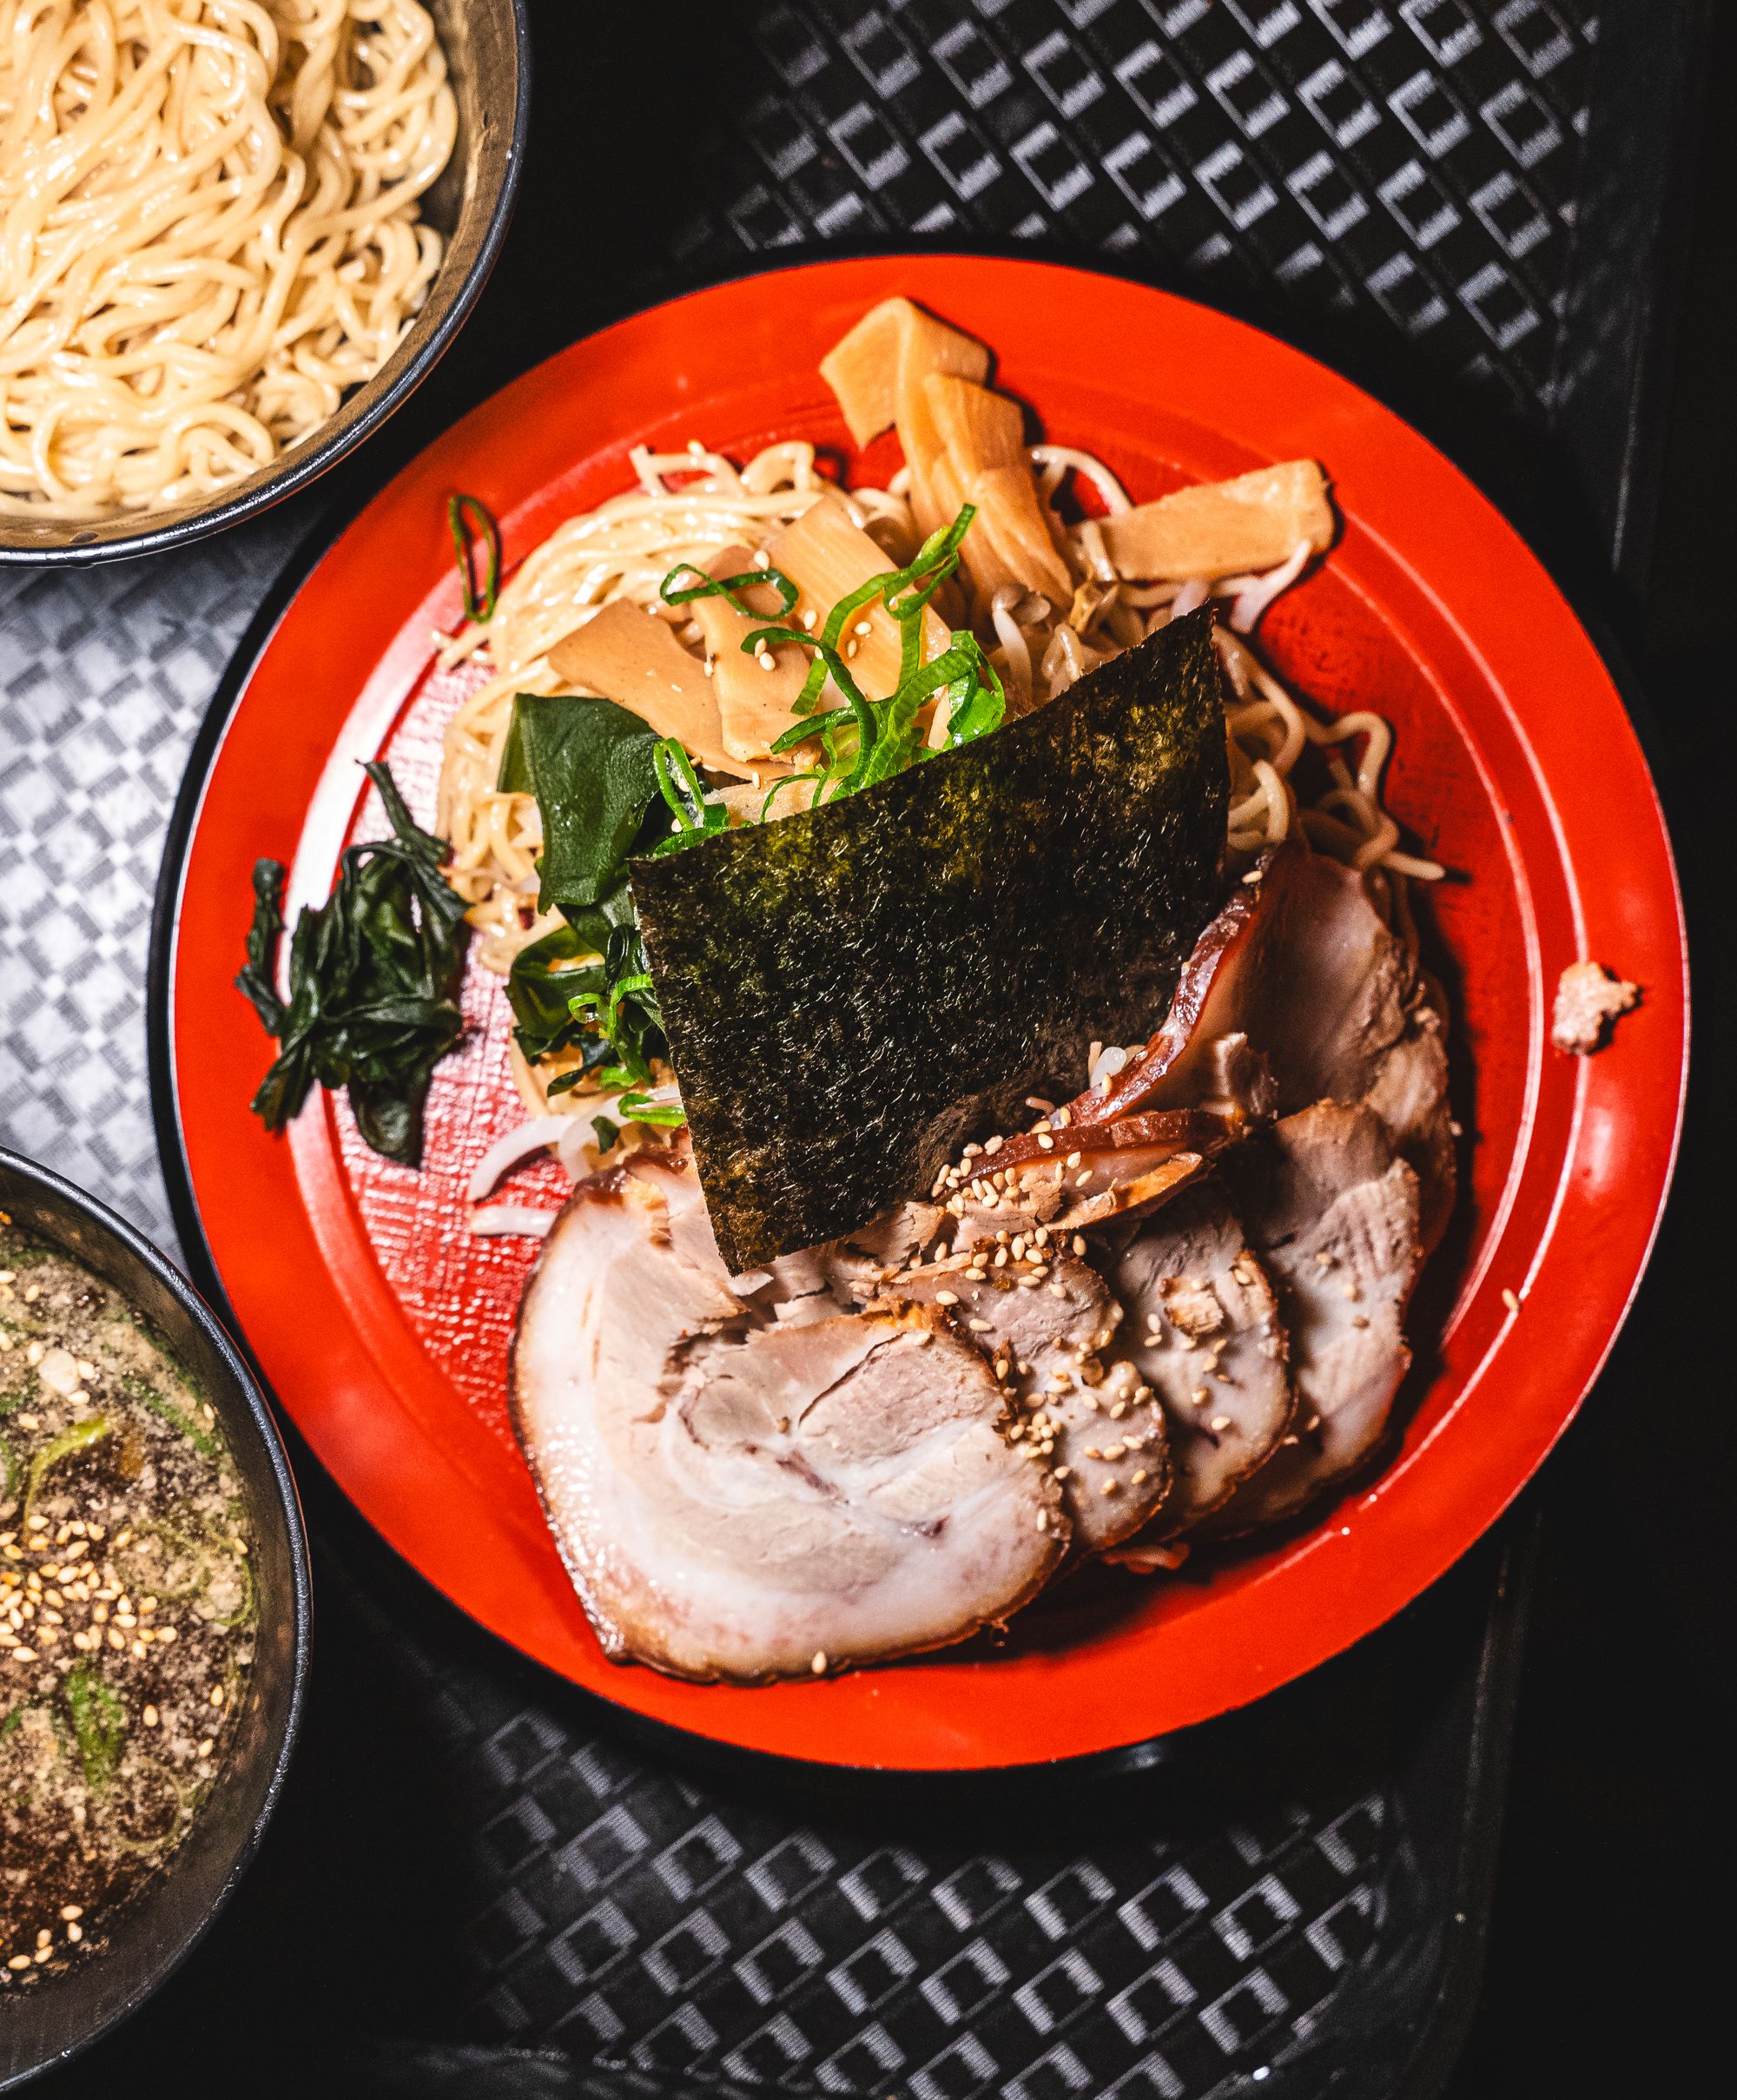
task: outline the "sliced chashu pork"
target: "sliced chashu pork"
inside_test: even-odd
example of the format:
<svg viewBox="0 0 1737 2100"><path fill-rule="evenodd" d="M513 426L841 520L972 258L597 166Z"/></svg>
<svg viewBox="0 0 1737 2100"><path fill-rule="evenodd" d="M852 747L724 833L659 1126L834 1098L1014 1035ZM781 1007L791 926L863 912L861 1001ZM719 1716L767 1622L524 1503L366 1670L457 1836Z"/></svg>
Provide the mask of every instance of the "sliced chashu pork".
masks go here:
<svg viewBox="0 0 1737 2100"><path fill-rule="evenodd" d="M1126 1315L1123 1344L1144 1381L1158 1396L1169 1428L1172 1479L1170 1494L1133 1549L1172 1537L1215 1509L1280 1445L1296 1411L1285 1332L1273 1288L1219 1182L1208 1178L1182 1193L1140 1225L1126 1245L1102 1258L1106 1278Z"/></svg>
<svg viewBox="0 0 1737 2100"><path fill-rule="evenodd" d="M1407 944L1386 925L1357 873L1293 840L1265 854L1195 945L1163 1026L1106 1084L1089 1087L1065 1108L1073 1146L1090 1145L1089 1131L1114 1127L1135 1113L1192 1111L1217 1117L1227 1138L1238 1136L1268 1113L1291 1114L1323 1100L1369 1103L1422 1179L1425 1246L1436 1243L1453 1203L1454 1151L1446 1098L1447 1054L1438 995L1418 970ZM1040 1139L1029 1132L1007 1143L1010 1159L1034 1158Z"/></svg>
<svg viewBox="0 0 1737 2100"><path fill-rule="evenodd" d="M1048 1469L1062 1489L1076 1551L1099 1552L1138 1531L1164 1499L1169 1473L1164 1420L1152 1391L1126 1357L1110 1354L1123 1323L1123 1310L1097 1271L1070 1253L982 1246L975 1253L902 1274L887 1287L881 1304L886 1311L913 1304L934 1309L988 1359L1015 1412L1014 1436L1033 1464Z"/></svg>
<svg viewBox="0 0 1737 2100"><path fill-rule="evenodd" d="M1404 1314L1421 1263L1417 1174L1397 1153L1378 1117L1369 1108L1324 1102L1279 1121L1260 1137L1225 1155L1221 1170L1250 1245L1273 1280L1287 1335L1298 1413L1271 1457L1199 1526L1203 1535L1232 1537L1296 1515L1324 1488L1354 1472L1381 1442L1411 1355L1403 1334Z"/></svg>
<svg viewBox="0 0 1737 2100"><path fill-rule="evenodd" d="M974 1146L938 1187L948 1190L945 1206L953 1221L954 1246L961 1251L982 1241L1007 1242L1040 1226L1058 1240L1119 1219L1131 1218L1165 1202L1201 1172L1211 1155L1229 1140L1223 1121L1206 1113L1138 1113L1078 1132L1061 1126L987 1148Z"/></svg>
<svg viewBox="0 0 1737 2100"><path fill-rule="evenodd" d="M566 1564L605 1652L689 1677L755 1681L942 1646L1007 1615L1040 1588L1064 1552L1068 1529L1058 1486L1003 1436L1004 1399L983 1357L920 1309L778 1324L756 1322L716 1256L692 1167L684 1155L646 1154L580 1185L548 1238L521 1306L512 1366L514 1421Z"/></svg>

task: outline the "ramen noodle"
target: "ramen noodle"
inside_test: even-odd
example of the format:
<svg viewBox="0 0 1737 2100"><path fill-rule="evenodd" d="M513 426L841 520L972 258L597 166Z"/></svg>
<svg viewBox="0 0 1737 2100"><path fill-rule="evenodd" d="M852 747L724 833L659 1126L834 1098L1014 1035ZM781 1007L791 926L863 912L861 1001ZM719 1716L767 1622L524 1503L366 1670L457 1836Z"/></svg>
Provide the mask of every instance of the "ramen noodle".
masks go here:
<svg viewBox="0 0 1737 2100"><path fill-rule="evenodd" d="M421 304L442 259L441 236L421 219L419 200L448 163L456 135L457 108L429 11L415 0L0 0L0 511L17 517L76 519L161 508L208 494L267 466L333 416L345 393L381 369Z"/></svg>

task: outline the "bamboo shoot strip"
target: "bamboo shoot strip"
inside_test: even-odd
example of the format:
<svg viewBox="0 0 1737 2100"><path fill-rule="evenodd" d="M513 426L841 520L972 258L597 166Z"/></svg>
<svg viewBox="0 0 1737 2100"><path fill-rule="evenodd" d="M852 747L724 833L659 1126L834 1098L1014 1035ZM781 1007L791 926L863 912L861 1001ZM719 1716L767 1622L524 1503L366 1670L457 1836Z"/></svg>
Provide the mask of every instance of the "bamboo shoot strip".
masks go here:
<svg viewBox="0 0 1737 2100"><path fill-rule="evenodd" d="M1139 1041L1162 1018L1183 960L1219 901L1228 789L1223 707L1210 612L1184 618L1093 671L1041 710L874 785L771 823L718 833L664 859L631 862L631 888L714 1232L733 1271L854 1230L891 1203L922 1192L972 1134L1008 1119L1027 1094L1074 1092L1088 1040Z"/></svg>

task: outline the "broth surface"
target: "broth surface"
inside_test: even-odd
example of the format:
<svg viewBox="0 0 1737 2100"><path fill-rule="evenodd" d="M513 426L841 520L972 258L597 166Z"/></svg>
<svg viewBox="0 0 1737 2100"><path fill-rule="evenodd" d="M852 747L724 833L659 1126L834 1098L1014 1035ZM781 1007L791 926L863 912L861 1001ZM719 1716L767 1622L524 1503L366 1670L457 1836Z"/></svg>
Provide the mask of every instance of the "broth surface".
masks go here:
<svg viewBox="0 0 1737 2100"><path fill-rule="evenodd" d="M106 1925L182 1842L222 1765L254 1646L253 1540L237 1474L213 1410L175 1357L118 1293L59 1249L31 1238L7 1222L0 1225L0 1990L22 1988L102 1945Z"/></svg>

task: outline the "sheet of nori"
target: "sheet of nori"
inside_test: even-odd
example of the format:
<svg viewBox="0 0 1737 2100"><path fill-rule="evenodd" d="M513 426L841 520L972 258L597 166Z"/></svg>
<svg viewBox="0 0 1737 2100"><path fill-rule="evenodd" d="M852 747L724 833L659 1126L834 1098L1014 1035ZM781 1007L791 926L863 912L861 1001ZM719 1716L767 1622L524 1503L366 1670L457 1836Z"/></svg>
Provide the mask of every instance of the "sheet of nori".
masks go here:
<svg viewBox="0 0 1737 2100"><path fill-rule="evenodd" d="M632 890L717 1242L733 1273L852 1231L895 1202L928 1192L939 1170L974 1134L1027 1123L1027 1094L1064 1099L1082 1083L1090 1040L1127 1044L1146 1038L1161 1020L1192 943L1219 905L1229 788L1224 710L1210 612L1202 610L1092 671L1058 699L998 731L863 791L764 825L739 828L666 858L631 863Z"/></svg>

